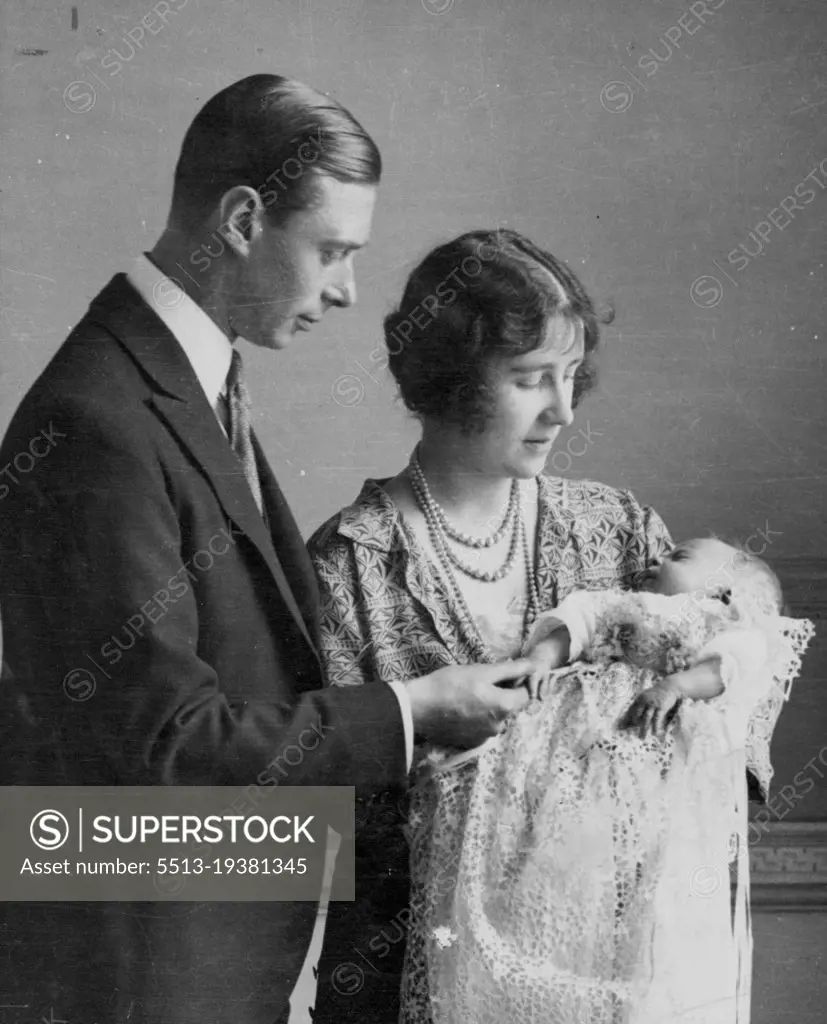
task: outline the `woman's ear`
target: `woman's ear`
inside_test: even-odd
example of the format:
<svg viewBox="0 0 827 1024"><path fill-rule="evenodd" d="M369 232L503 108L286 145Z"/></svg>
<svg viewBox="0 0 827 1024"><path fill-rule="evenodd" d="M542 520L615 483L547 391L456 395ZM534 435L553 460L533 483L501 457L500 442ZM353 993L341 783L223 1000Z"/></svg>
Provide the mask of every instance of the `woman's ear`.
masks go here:
<svg viewBox="0 0 827 1024"><path fill-rule="evenodd" d="M727 588L718 595L719 599L726 605L730 605L732 598L732 592L731 588Z"/></svg>

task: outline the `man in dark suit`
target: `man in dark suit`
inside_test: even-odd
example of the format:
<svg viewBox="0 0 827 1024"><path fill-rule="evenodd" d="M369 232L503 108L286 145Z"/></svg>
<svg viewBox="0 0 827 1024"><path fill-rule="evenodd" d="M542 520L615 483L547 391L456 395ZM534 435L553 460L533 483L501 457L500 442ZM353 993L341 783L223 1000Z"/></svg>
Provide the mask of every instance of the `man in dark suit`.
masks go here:
<svg viewBox="0 0 827 1024"><path fill-rule="evenodd" d="M337 103L291 80L259 74L223 90L201 110L187 133L179 160L168 227L154 249L107 285L24 399L0 451L0 607L7 678L0 690L0 783L51 785L354 785L361 797L405 783L415 733L437 742L474 745L526 699L525 691L497 685L523 675L527 665L455 666L421 679L358 689L323 689L315 647L316 591L304 543L251 428L236 339L277 350L295 341L332 307L346 308L354 302L353 257L368 237L380 170L380 153L356 120ZM314 904L5 904L0 923L3 1002L76 1024L269 1024L286 1018L289 997L308 947L315 911Z"/></svg>

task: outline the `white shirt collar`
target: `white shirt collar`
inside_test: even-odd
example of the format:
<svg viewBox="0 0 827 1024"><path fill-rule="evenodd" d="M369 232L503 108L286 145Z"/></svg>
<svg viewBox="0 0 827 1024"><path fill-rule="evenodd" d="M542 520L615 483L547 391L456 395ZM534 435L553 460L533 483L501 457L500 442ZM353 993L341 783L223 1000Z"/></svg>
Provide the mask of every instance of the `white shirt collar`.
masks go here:
<svg viewBox="0 0 827 1024"><path fill-rule="evenodd" d="M211 406L215 409L220 395L224 392L232 358L232 345L222 330L199 306L153 264L145 255L141 255L127 274L127 279L170 331L182 347Z"/></svg>

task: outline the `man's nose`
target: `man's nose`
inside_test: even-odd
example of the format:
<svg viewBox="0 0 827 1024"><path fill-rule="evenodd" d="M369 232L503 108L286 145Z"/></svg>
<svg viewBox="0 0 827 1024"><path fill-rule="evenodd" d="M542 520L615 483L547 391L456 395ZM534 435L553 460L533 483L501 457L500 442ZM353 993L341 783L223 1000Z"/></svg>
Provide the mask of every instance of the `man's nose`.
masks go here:
<svg viewBox="0 0 827 1024"><path fill-rule="evenodd" d="M356 303L356 288L354 275L352 269L349 269L326 287L324 297L329 304L341 308L348 308Z"/></svg>

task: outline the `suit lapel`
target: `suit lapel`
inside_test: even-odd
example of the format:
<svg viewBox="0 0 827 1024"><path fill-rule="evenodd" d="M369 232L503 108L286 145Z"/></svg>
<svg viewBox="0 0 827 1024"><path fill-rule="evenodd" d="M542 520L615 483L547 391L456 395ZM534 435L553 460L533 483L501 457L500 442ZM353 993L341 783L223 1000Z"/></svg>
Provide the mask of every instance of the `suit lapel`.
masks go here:
<svg viewBox="0 0 827 1024"><path fill-rule="evenodd" d="M286 604L309 645L315 649L314 643L277 555L268 529L258 509L240 463L231 449L205 397L202 392L203 408L198 408L195 402L184 403L179 400L160 395L153 396L152 404L209 480L224 511L255 546L268 566Z"/></svg>
<svg viewBox="0 0 827 1024"><path fill-rule="evenodd" d="M129 284L125 275L118 275L110 283L90 309L89 317L113 334L156 385L149 403L209 481L224 512L248 538L265 562L300 632L315 653L315 644L280 563L269 532L258 510L239 461L233 453L185 354L172 334Z"/></svg>

